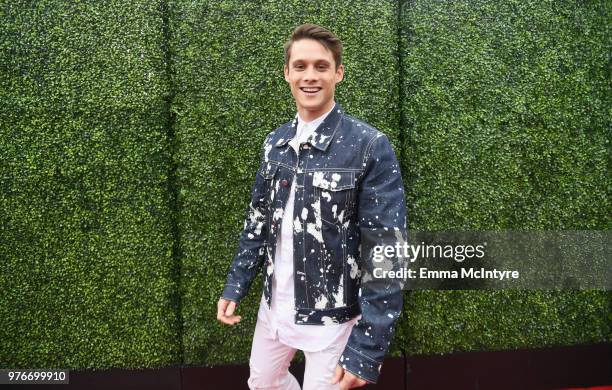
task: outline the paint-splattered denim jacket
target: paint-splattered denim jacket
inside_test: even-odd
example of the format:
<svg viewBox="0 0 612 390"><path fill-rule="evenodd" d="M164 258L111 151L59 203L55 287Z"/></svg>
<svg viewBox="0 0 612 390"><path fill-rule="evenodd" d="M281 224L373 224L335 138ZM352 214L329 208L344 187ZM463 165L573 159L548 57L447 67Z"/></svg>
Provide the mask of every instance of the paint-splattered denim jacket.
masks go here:
<svg viewBox="0 0 612 390"><path fill-rule="evenodd" d="M377 282L374 278L364 278L364 267L372 267L372 255L361 256L363 235L374 236L377 231L388 232L406 238L406 211L404 193L399 164L387 136L371 126L344 113L342 108L338 103L307 141L300 145L299 157L288 143L295 135L297 127L296 119L283 125L268 135L265 141L239 246L230 268L222 297L238 302L246 295L252 281L263 264L264 296L270 306L276 241L292 181L297 180L294 207L294 262L295 323L307 325L322 325L345 322L361 313L362 317L354 326L339 363L347 370L372 383L376 382L393 334L395 323L401 312L403 301L400 283Z"/></svg>

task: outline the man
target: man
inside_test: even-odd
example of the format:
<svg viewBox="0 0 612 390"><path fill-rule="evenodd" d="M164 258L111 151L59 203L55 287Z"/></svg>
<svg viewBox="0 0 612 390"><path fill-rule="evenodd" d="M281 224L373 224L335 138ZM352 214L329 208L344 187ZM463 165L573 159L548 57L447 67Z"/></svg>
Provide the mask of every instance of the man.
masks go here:
<svg viewBox="0 0 612 390"><path fill-rule="evenodd" d="M343 79L342 44L333 33L317 25L305 24L295 29L285 47L284 76L289 85L297 107L296 118L273 131L266 137L245 223L218 307L217 318L221 323L234 325L242 318L235 314L236 305L246 294L259 269L264 264L264 288L251 350L249 388L254 389L300 389L298 382L287 370L297 348L303 350L306 360L303 389L349 389L376 382L403 304L400 283L377 281L363 273L373 267L372 252L363 248L383 242L378 237L398 237L396 241L404 241L406 236L406 212L403 187L398 162L387 137L369 125L346 114L334 99L335 85Z"/></svg>

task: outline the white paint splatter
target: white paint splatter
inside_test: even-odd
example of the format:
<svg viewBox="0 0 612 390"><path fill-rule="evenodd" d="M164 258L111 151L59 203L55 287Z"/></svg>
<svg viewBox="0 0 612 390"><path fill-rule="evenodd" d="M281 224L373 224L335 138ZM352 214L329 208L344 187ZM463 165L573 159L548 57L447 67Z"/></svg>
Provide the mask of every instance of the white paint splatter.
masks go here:
<svg viewBox="0 0 612 390"><path fill-rule="evenodd" d="M294 221L293 228L294 226L294 233L301 233L302 231L302 226L300 221L298 217L296 217Z"/></svg>
<svg viewBox="0 0 612 390"><path fill-rule="evenodd" d="M330 193L326 191L322 191L321 194L322 197L326 199L327 203L328 202L331 200L331 195Z"/></svg>
<svg viewBox="0 0 612 390"><path fill-rule="evenodd" d="M349 254L347 258L347 262L351 267L350 271L350 275L351 279L355 279L358 275L359 271L358 266L356 263L355 259Z"/></svg>
<svg viewBox="0 0 612 390"><path fill-rule="evenodd" d="M332 318L328 316L324 316L320 318L325 326L337 324L340 323L334 318Z"/></svg>
<svg viewBox="0 0 612 390"><path fill-rule="evenodd" d="M331 180L326 179L325 172L320 171L314 172L313 179L313 185L328 190L332 190L338 187L338 182L340 182L342 177L339 173L333 173L331 176Z"/></svg>
<svg viewBox="0 0 612 390"><path fill-rule="evenodd" d="M318 242L323 243L322 232L321 230L322 226L321 214L320 199L316 199L312 206L314 211L315 217L315 223L307 223L307 233L311 234Z"/></svg>
<svg viewBox="0 0 612 390"><path fill-rule="evenodd" d="M276 208L273 215L273 220L281 220L283 213L283 208Z"/></svg>
<svg viewBox="0 0 612 390"><path fill-rule="evenodd" d="M250 211L248 219L249 223L255 225L255 228L253 233L256 235L260 235L262 230L264 217L262 213L256 208L251 204L250 207Z"/></svg>
<svg viewBox="0 0 612 390"><path fill-rule="evenodd" d="M264 154L265 162L267 163L269 159L268 157L269 153L270 152L272 148L272 144L271 143L267 143L265 146L265 156Z"/></svg>
<svg viewBox="0 0 612 390"><path fill-rule="evenodd" d="M328 188L329 186L329 181L326 180L324 176L324 172L318 171L313 173L313 186L315 186L323 188Z"/></svg>
<svg viewBox="0 0 612 390"><path fill-rule="evenodd" d="M345 306L343 288L344 279L345 278L341 277L337 292L333 295L335 301L334 306L336 307L340 307Z"/></svg>
<svg viewBox="0 0 612 390"><path fill-rule="evenodd" d="M325 309L328 302L328 298L323 295L322 295L316 300L315 305L315 309Z"/></svg>

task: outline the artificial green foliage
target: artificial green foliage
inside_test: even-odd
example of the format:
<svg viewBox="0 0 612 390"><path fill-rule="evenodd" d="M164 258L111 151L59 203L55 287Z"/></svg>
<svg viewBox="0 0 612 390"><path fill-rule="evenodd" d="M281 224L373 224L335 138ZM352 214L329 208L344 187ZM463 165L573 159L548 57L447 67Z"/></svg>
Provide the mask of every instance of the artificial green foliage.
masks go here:
<svg viewBox="0 0 612 390"><path fill-rule="evenodd" d="M612 13L611 2L503 1L430 2L404 3L402 22L402 75L405 99L402 103L406 124L406 154L411 157L403 160L403 169L409 173L408 192L412 228L431 230L450 229L564 229L608 229L610 210L607 164L610 133L609 53L612 42L608 29Z"/></svg>
<svg viewBox="0 0 612 390"><path fill-rule="evenodd" d="M447 1L401 2L402 123L405 131L403 169L405 173L411 230L569 230L608 229L610 210L609 148L610 132L609 53L612 42L609 31L612 7L610 1ZM545 345L567 345L612 339L610 292L420 292L406 294L407 308L396 343L412 353L450 352L456 350L504 349Z"/></svg>
<svg viewBox="0 0 612 390"><path fill-rule="evenodd" d="M166 128L168 88L162 23L164 15L162 3L142 1L83 2L57 1L26 2L2 1L0 7L0 223L0 367L23 368L83 368L164 366L181 362L175 267L169 185L170 159Z"/></svg>
<svg viewBox="0 0 612 390"><path fill-rule="evenodd" d="M612 300L609 292L597 291L524 291L508 290L503 291L414 291L406 294L405 305L398 331L393 342L393 355L402 349L409 355L423 355L440 354L465 351L505 350L594 343L612 340Z"/></svg>
<svg viewBox="0 0 612 390"><path fill-rule="evenodd" d="M216 322L216 306L242 227L262 142L268 133L295 115L294 102L282 75L284 43L295 26L305 22L319 23L337 33L345 45L345 80L338 85L336 97L347 112L374 125L389 136L401 161L409 211L409 228L415 230L608 229L610 212L608 167L610 130L609 68L611 3L607 1L348 1L117 1L107 2L54 0L20 2L0 1L0 211L0 367L48 367L89 368L247 363L261 292L259 277L238 309L243 322L232 328ZM612 296L609 292L419 291L406 293L405 306L391 349L391 355L450 353L454 351L507 349L612 341Z"/></svg>

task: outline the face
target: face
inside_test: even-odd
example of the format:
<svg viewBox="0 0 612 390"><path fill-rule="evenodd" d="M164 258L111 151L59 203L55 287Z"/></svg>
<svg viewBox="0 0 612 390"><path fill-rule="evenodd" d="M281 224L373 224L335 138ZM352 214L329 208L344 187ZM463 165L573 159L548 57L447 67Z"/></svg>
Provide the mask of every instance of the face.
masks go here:
<svg viewBox="0 0 612 390"><path fill-rule="evenodd" d="M289 83L292 94L296 102L298 112L304 120L310 121L322 115L334 107L335 85L343 79L344 69L343 64L336 68L332 52L316 40L310 39L303 39L293 42L289 55L289 65L284 67L285 80Z"/></svg>

